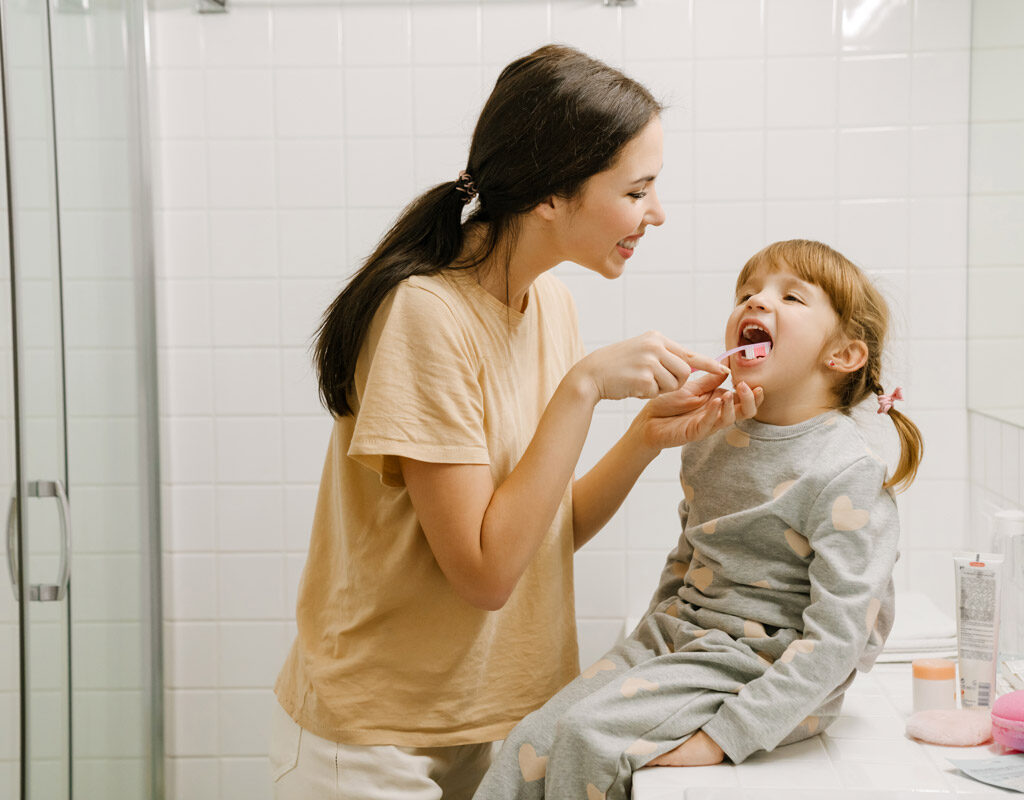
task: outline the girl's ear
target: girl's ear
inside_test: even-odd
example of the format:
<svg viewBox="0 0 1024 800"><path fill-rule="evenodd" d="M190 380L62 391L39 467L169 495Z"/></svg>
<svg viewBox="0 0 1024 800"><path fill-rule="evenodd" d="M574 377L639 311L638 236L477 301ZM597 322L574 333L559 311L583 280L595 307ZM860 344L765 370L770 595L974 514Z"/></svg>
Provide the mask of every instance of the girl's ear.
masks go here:
<svg viewBox="0 0 1024 800"><path fill-rule="evenodd" d="M846 342L829 353L827 359L829 368L839 372L848 373L855 372L864 366L868 359L869 351L865 342L861 340L854 340Z"/></svg>

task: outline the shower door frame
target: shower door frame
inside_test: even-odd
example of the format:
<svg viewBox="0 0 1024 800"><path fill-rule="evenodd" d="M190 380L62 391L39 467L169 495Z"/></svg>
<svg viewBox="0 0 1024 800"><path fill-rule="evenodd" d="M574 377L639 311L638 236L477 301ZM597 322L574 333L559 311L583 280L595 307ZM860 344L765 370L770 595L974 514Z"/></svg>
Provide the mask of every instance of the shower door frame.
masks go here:
<svg viewBox="0 0 1024 800"><path fill-rule="evenodd" d="M126 41L127 149L131 203L131 281L133 285L137 446L141 587L140 622L145 651L142 655L143 734L147 745L142 756L146 797L157 800L165 797L164 757L160 510L154 241L151 198L147 84L148 66L148 24L145 3L125 0L120 11ZM17 554L16 577L21 599L17 604L18 735L20 739L18 793L22 800L32 797L31 742L32 697L29 665L32 649L28 583L30 579L25 525L26 481L34 476L25 474L23 376L19 374L23 343L19 343L17 229L11 141L7 36L12 36L6 0L0 0L0 96L4 125L3 156L7 171L4 189L7 199L9 268L11 310L14 477L14 535ZM56 126L58 99L54 93L52 15L58 11L57 0L38 0L40 9L45 7L48 53L50 119L53 124L53 164L56 268L56 292L64 294L61 260L58 137ZM64 603L67 663L63 666L66 684L67 753L62 757L69 799L74 797L74 734L71 723L75 699L71 684L72 645L70 603ZM59 413L64 431L61 481L68 481L67 388L63 375L66 343L61 333L55 345L61 361ZM57 305L63 318L63 299Z"/></svg>

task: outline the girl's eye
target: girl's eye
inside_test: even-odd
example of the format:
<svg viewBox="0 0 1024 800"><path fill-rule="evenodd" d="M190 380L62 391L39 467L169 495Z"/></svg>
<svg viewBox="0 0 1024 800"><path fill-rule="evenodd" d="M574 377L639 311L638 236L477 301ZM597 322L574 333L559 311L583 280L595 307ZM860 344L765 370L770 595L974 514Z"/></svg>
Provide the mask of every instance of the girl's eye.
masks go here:
<svg viewBox="0 0 1024 800"><path fill-rule="evenodd" d="M788 294L784 297L787 300L797 301L795 302L804 303L800 297L793 294Z"/></svg>
<svg viewBox="0 0 1024 800"><path fill-rule="evenodd" d="M642 199L647 196L647 191L641 191L629 193L629 196L635 199Z"/></svg>

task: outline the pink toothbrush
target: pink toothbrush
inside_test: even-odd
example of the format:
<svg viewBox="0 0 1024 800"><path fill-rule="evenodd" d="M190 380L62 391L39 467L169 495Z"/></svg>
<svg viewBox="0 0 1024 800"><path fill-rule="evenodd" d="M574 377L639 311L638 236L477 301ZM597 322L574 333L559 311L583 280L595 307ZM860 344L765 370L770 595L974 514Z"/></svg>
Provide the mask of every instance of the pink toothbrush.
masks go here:
<svg viewBox="0 0 1024 800"><path fill-rule="evenodd" d="M715 361L723 361L733 354L742 351L745 359L754 359L760 357L766 357L771 349L771 341L765 341L748 345L742 345L726 351L717 357Z"/></svg>

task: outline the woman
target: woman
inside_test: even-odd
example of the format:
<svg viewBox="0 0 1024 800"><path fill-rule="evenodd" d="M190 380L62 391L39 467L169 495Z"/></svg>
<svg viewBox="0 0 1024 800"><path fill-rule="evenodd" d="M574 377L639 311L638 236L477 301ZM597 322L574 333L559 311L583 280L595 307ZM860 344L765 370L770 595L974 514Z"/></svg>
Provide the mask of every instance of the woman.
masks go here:
<svg viewBox="0 0 1024 800"><path fill-rule="evenodd" d="M647 90L621 73L568 47L546 46L504 68L475 128L466 171L415 199L325 314L314 350L322 398L336 420L325 464L297 611L298 635L279 677L272 758L278 797L469 797L489 764L491 745L578 673L572 585L572 554L604 526L659 449L697 438L754 413L759 398L741 384L734 395L718 388L727 369L653 332L583 355L572 298L549 269L570 260L611 279L620 275L647 227L665 220L653 186L663 158L659 106ZM627 397L653 398L607 455L581 479L572 478L597 401ZM477 205L463 222L464 206L475 199Z"/></svg>

